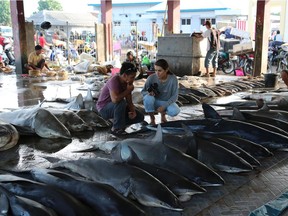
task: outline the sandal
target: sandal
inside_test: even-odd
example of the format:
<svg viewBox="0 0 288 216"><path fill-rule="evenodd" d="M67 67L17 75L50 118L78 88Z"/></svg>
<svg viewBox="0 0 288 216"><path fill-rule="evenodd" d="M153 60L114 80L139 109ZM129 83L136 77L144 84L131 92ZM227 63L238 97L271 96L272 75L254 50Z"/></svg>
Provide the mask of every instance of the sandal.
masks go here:
<svg viewBox="0 0 288 216"><path fill-rule="evenodd" d="M204 74L200 76L202 77L210 77L210 74L208 73L209 74Z"/></svg>

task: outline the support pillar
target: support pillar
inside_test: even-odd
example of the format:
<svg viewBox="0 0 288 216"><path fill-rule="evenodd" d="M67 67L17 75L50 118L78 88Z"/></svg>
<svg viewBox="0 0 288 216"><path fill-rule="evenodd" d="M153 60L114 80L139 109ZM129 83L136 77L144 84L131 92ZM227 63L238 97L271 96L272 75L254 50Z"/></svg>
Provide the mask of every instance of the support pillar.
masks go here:
<svg viewBox="0 0 288 216"><path fill-rule="evenodd" d="M112 0L101 0L101 21L104 25L105 31L105 41L106 57L106 61L114 60L113 59L113 49L112 30Z"/></svg>
<svg viewBox="0 0 288 216"><path fill-rule="evenodd" d="M287 41L288 38L287 35L288 30L287 25L288 27L287 22L288 18L287 9L288 5L287 1L280 1L279 3L281 8L280 17L280 34L282 35L283 41Z"/></svg>
<svg viewBox="0 0 288 216"><path fill-rule="evenodd" d="M10 5L12 24L13 34L14 46L14 50L16 69L16 74L21 74L28 73L24 67L24 64L27 63L27 46L26 33L25 22L24 9L23 0L19 0L15 1L16 0L10 0Z"/></svg>
<svg viewBox="0 0 288 216"><path fill-rule="evenodd" d="M266 73L267 71L267 67L268 45L268 38L270 26L270 0L257 0L256 24L255 29L256 29L255 36L255 48L254 67L253 76L258 76L262 73Z"/></svg>
<svg viewBox="0 0 288 216"><path fill-rule="evenodd" d="M249 1L248 12L248 31L249 31L251 35L251 39L254 40L255 40L255 20L254 16L256 8L256 1L258 0L251 0Z"/></svg>
<svg viewBox="0 0 288 216"><path fill-rule="evenodd" d="M180 33L180 0L167 0L168 8L168 33L171 34L176 33Z"/></svg>

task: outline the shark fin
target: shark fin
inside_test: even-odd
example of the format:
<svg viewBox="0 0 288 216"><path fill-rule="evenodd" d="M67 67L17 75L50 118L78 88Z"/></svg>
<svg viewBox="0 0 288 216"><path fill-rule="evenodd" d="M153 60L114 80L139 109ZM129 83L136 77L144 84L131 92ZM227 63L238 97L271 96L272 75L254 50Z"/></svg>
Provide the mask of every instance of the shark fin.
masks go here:
<svg viewBox="0 0 288 216"><path fill-rule="evenodd" d="M202 107L204 114L205 118L216 119L222 119L222 118L213 107L206 103L204 103L203 102Z"/></svg>
<svg viewBox="0 0 288 216"><path fill-rule="evenodd" d="M236 120L245 121L246 119L244 115L242 114L240 110L235 107L234 106L233 111L232 119Z"/></svg>
<svg viewBox="0 0 288 216"><path fill-rule="evenodd" d="M93 96L92 95L91 88L88 88L87 90L87 94L85 98L85 101L93 101Z"/></svg>
<svg viewBox="0 0 288 216"><path fill-rule="evenodd" d="M162 129L160 124L158 124L157 129L157 131L155 135L151 141L154 143L162 143L163 141Z"/></svg>

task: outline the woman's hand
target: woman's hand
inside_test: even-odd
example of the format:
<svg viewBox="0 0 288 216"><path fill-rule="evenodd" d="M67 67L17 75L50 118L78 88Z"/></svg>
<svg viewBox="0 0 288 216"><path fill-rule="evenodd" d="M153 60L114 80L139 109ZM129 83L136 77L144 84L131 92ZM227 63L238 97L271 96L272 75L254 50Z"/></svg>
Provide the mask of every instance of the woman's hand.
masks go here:
<svg viewBox="0 0 288 216"><path fill-rule="evenodd" d="M155 95L154 91L150 91L149 94L151 96L155 96Z"/></svg>

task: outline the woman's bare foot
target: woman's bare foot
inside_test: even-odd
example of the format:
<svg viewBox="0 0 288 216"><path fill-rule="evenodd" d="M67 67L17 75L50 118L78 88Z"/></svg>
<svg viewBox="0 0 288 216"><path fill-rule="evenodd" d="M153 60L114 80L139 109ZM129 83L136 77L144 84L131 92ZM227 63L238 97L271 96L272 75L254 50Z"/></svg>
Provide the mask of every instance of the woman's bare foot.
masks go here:
<svg viewBox="0 0 288 216"><path fill-rule="evenodd" d="M165 117L161 116L161 123L166 123L167 121L166 117L164 116Z"/></svg>

